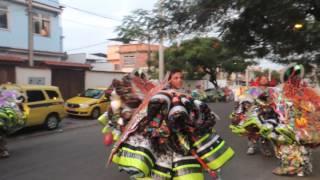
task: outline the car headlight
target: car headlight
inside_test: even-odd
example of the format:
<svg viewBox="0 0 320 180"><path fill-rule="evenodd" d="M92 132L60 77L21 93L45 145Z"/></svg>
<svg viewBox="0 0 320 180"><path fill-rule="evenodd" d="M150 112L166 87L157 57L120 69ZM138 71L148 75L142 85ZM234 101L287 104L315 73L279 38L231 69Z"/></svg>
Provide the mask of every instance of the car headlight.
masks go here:
<svg viewBox="0 0 320 180"><path fill-rule="evenodd" d="M90 106L87 104L79 104L80 108L88 108Z"/></svg>

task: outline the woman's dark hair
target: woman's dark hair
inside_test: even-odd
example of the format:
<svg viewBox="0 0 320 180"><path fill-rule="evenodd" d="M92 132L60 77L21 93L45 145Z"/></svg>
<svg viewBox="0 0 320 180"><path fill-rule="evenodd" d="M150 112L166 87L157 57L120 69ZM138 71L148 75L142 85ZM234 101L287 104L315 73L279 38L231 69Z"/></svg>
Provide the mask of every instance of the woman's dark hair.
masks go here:
<svg viewBox="0 0 320 180"><path fill-rule="evenodd" d="M178 69L173 69L172 71L171 69L169 76L169 80L171 80L172 76L176 73L182 73L182 70Z"/></svg>

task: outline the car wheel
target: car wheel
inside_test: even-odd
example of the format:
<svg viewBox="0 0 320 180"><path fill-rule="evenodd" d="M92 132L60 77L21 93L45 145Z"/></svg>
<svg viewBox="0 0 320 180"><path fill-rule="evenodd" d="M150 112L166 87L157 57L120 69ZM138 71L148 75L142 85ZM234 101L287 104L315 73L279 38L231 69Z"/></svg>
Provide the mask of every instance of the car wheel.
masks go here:
<svg viewBox="0 0 320 180"><path fill-rule="evenodd" d="M59 115L53 114L52 114L48 116L45 122L45 126L48 130L52 130L58 128L60 121L59 117L57 116Z"/></svg>
<svg viewBox="0 0 320 180"><path fill-rule="evenodd" d="M96 108L93 109L91 113L91 118L96 119L98 119L100 115L100 109L96 107Z"/></svg>

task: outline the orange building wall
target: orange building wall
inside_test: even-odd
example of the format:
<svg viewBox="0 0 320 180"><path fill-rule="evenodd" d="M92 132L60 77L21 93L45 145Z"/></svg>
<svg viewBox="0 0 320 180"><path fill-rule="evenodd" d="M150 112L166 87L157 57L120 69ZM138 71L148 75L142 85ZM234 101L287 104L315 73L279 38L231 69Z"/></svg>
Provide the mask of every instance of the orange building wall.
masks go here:
<svg viewBox="0 0 320 180"><path fill-rule="evenodd" d="M118 64L120 65L120 69L125 68L131 68L129 67L136 68L147 67L148 53L148 45L146 44L127 44L125 45L118 45L108 46L108 49L107 53L108 57L108 61L114 64ZM134 65L132 66L124 66L124 64L123 59L125 55L135 55L136 59ZM151 45L150 50L151 48L151 53L154 53L158 51L159 47L158 45Z"/></svg>

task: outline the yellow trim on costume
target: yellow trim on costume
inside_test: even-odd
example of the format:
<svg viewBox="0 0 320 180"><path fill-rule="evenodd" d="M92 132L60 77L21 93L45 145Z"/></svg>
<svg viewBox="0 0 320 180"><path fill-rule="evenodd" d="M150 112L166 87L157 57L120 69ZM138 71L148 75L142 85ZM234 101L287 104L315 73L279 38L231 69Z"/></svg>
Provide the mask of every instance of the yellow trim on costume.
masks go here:
<svg viewBox="0 0 320 180"><path fill-rule="evenodd" d="M153 167L154 165L154 164L151 158L145 153L140 151L134 150L124 147L123 146L122 150L129 151L127 152L138 154L143 156L147 158L151 164Z"/></svg>
<svg viewBox="0 0 320 180"><path fill-rule="evenodd" d="M110 126L106 126L102 129L102 133L105 134L111 131L109 127Z"/></svg>
<svg viewBox="0 0 320 180"><path fill-rule="evenodd" d="M197 141L193 144L193 147L196 147L200 144L205 140L208 138L209 138L210 134L206 134L206 135Z"/></svg>
<svg viewBox="0 0 320 180"><path fill-rule="evenodd" d="M144 173L145 177L146 176L150 175L150 170L148 166L142 161L138 159L125 157L121 156L120 158L118 155L115 155L112 160L114 163L120 165L120 166L129 167L135 168L139 170Z"/></svg>
<svg viewBox="0 0 320 180"><path fill-rule="evenodd" d="M203 173L194 173L190 174L187 174L182 176L174 177L173 180L204 180L204 177Z"/></svg>
<svg viewBox="0 0 320 180"><path fill-rule="evenodd" d="M171 175L169 174L164 173L160 171L154 169L151 171L155 174L160 175L158 176L163 176L167 178L171 178Z"/></svg>
<svg viewBox="0 0 320 180"><path fill-rule="evenodd" d="M201 167L200 164L187 164L189 165L185 165L179 166L175 168L173 168L173 171L177 171L181 169L188 168L192 168L197 167L195 168L200 167Z"/></svg>
<svg viewBox="0 0 320 180"><path fill-rule="evenodd" d="M233 157L234 153L234 151L229 147L223 154L216 159L209 163L208 162L208 167L209 165L210 169L214 170L218 169L222 166L229 160Z"/></svg>
<svg viewBox="0 0 320 180"><path fill-rule="evenodd" d="M217 147L208 153L207 153L200 158L203 159L204 159L212 155L225 145L225 141L222 141Z"/></svg>
<svg viewBox="0 0 320 180"><path fill-rule="evenodd" d="M101 114L103 115L100 115L99 119L98 117L98 122L102 125L104 126L107 125L107 124L109 120L105 114Z"/></svg>

